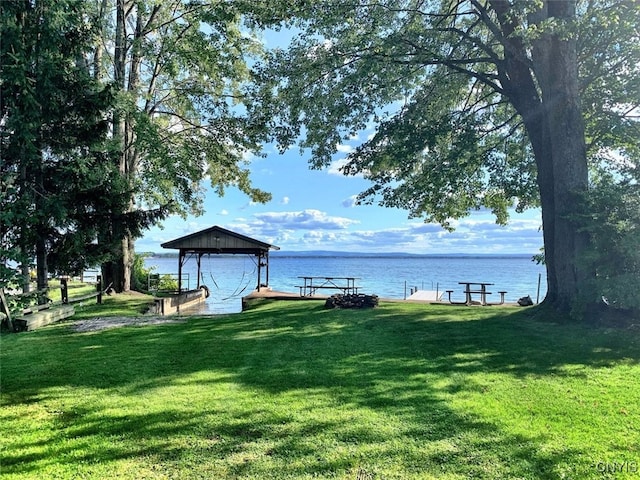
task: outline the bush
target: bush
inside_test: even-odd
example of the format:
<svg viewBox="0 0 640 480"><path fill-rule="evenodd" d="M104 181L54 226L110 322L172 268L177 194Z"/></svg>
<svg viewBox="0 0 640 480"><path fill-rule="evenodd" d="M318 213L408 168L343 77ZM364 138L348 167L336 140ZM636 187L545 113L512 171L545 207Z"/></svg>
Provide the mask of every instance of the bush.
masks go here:
<svg viewBox="0 0 640 480"><path fill-rule="evenodd" d="M148 280L149 276L153 271L156 267L146 267L144 261L148 254L135 254L133 263L132 274L132 286L134 290L139 291L148 291Z"/></svg>
<svg viewBox="0 0 640 480"><path fill-rule="evenodd" d="M163 291L178 291L178 280L169 274L165 274L160 277L158 285L158 290Z"/></svg>
<svg viewBox="0 0 640 480"><path fill-rule="evenodd" d="M602 297L607 304L617 309L640 311L640 227L640 187L634 182L616 182L612 176L602 176L593 186L586 201L589 214L587 231L590 235L591 243L584 256L584 267L595 274L586 293L591 299Z"/></svg>

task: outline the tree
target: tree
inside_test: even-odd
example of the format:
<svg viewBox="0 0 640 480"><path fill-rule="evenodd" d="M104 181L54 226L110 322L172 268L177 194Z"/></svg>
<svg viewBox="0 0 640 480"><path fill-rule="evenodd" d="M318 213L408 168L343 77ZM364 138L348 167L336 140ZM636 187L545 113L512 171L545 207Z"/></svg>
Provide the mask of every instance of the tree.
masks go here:
<svg viewBox="0 0 640 480"><path fill-rule="evenodd" d="M266 201L269 195L253 187L243 162L248 154L258 152L265 127L246 116L241 85L249 78L248 57L259 50L255 41L240 28L242 11L233 4L213 4L197 1L100 0L92 3L79 0L16 0L2 3L2 127L3 157L2 212L3 258L17 258L26 274L35 255L40 286L45 286L49 264L57 269L79 269L89 261L102 261L106 279L118 290L129 290L133 243L144 229L172 213L201 213L202 180L208 176L221 195L229 184L236 186L258 201ZM112 140L104 141L108 125Z"/></svg>
<svg viewBox="0 0 640 480"><path fill-rule="evenodd" d="M271 105L260 113L273 122L281 148L287 148L304 132L302 147L311 147L313 167L327 166L340 143L374 124L377 133L349 155L345 174L362 174L372 181L372 187L360 195L361 202L379 199L382 205L407 208L411 214L449 226L449 221L483 206L492 209L500 223L508 221L507 208L515 204L519 210L539 205L542 211L548 292L544 303L566 314L583 298L580 294L595 274L579 262L590 242L580 201L589 189L588 157L603 160L602 152L617 148L619 155L633 162L638 140L637 108L640 103L638 83L640 6L634 1L518 0L448 0L440 2L402 0L371 2L296 2L274 21L292 25L301 32L287 50L276 50L262 72L266 85L255 94Z"/></svg>
<svg viewBox="0 0 640 480"><path fill-rule="evenodd" d="M594 175L588 197L583 199L586 205L585 231L589 234L591 242L581 262L596 273L587 285L583 295L602 296L604 302L615 311L628 313L633 312L640 312L640 297L638 293L640 286L640 236L638 232L640 228L640 186L637 182L637 171L635 180L616 178L609 171L600 171ZM601 308L594 313L601 314Z"/></svg>
<svg viewBox="0 0 640 480"><path fill-rule="evenodd" d="M123 213L136 211L142 208L165 208L173 214L202 213L202 182L207 176L220 195L230 185L236 186L256 201L267 201L270 196L252 186L244 160L249 153L258 153L265 134L264 126L245 114L242 85L249 80L248 58L260 51L259 44L241 29L242 12L252 7L238 2L215 2L172 0L160 2L148 0L100 0L96 5L96 23L101 27L101 39L95 46L91 61L97 79L113 79L119 96L119 108L113 117L112 131L119 150L118 169L128 181L130 195ZM123 232L117 258L102 266L106 281L112 283L117 292L131 288L131 271L135 238L114 224L113 231Z"/></svg>
<svg viewBox="0 0 640 480"><path fill-rule="evenodd" d="M36 258L38 289L46 288L48 280L48 258L55 233L64 231L66 235L74 228L66 214L77 206L69 200L75 191L68 182L70 172L86 171L96 159L96 145L106 133L106 124L100 115L109 108L112 96L106 88L93 84L80 60L86 45L83 38L89 33L83 20L81 2L70 0L56 2L43 0L37 1L8 1L1 4L2 37L1 134L3 183L2 218L3 245L9 256L21 264L27 275L32 259ZM81 183L83 188L89 188L86 175ZM29 280L27 276L22 283L28 291Z"/></svg>

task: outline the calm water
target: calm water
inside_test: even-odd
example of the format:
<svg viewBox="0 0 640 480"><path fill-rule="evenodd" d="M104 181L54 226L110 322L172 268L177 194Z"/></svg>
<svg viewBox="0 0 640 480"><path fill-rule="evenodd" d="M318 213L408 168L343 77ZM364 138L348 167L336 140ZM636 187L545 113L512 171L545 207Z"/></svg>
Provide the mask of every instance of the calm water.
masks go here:
<svg viewBox="0 0 640 480"><path fill-rule="evenodd" d="M375 294L381 297L402 299L409 295L411 287L423 290L454 290L453 299L463 300L462 287L457 283L462 281L495 283L490 287L492 292L507 290L506 301L515 301L522 296L529 295L536 301L539 275L541 275L540 301L546 293L546 280L544 267L531 262L531 255L515 256L448 257L408 256L301 256L277 254L270 257L269 285L273 290L299 293L300 276L359 277L356 283L361 293ZM240 312L242 298L257 287L257 267L254 257L243 255L230 256L212 255L202 257L201 270L201 282L209 287L211 295L207 300L207 311L214 313ZM162 274L176 274L178 270L178 258L150 257L145 259L146 267L154 267L154 272ZM183 271L189 278L189 289L197 286L197 266L194 258L186 262ZM490 295L490 301L498 301L499 295ZM183 287L188 287L185 279ZM334 291L326 290L329 295Z"/></svg>

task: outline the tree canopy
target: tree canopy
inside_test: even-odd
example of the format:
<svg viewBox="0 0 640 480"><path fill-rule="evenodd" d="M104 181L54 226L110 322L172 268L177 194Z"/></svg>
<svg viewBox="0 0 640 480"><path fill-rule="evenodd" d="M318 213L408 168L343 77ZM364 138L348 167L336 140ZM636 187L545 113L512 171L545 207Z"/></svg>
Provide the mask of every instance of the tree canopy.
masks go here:
<svg viewBox="0 0 640 480"><path fill-rule="evenodd" d="M208 2L176 0L161 2L142 0L104 0L94 22L101 28L91 58L96 78L114 82L119 92L119 118L123 123L123 168L135 182L137 202L148 205L172 204L173 213L201 213L202 188L201 181L207 179L222 195L226 186L236 186L257 201L265 201L270 196L251 185L245 162L247 154L259 152L264 130L247 116L241 105L243 101L242 85L249 80L248 59L260 52L260 45L241 29L241 12L232 4L212 4Z"/></svg>
<svg viewBox="0 0 640 480"><path fill-rule="evenodd" d="M634 1L453 0L441 1L400 0L372 2L295 2L281 18L281 24L294 26L300 32L288 48L275 51L262 71L265 81L260 98L272 100L264 115L272 120L281 148L288 148L302 136L301 146L311 148L311 164L317 168L329 164L340 144L372 128L375 132L347 157L344 173L361 174L373 184L359 199L408 209L411 215L449 227L449 220L483 207L493 210L499 223L506 223L510 206L519 210L541 205L549 290L547 302L566 312L580 299L579 293L594 272L585 270L579 261L590 240L585 230L582 198L589 187L588 164L604 166L618 178L638 175L639 40L640 6Z"/></svg>
<svg viewBox="0 0 640 480"><path fill-rule="evenodd" d="M38 284L41 289L46 285L49 268L71 274L67 262L61 263L62 258L74 257L77 268L82 268L101 257L97 251L89 251L95 239L95 232L109 223L103 218L101 222L95 213L102 209L105 196L119 198L122 194L106 143L107 125L106 116L113 105L114 97L109 86L96 83L90 76L81 59L86 51L90 30L81 15L81 3L70 1L2 2L0 7L2 26L2 83L0 89L2 172L1 222L3 258L10 258L22 264L27 273L33 258L37 258Z"/></svg>
<svg viewBox="0 0 640 480"><path fill-rule="evenodd" d="M267 201L271 196L251 184L246 160L253 154L259 154L266 127L245 114L243 85L252 79L248 65L252 56L260 54L261 46L242 26L242 14L249 6L241 2L213 4L202 1L101 0L23 1L2 1L2 139L3 143L2 228L5 255L17 259L27 269L35 255L42 287L46 282L47 265L70 272L91 262L104 261L106 280L119 290L128 289L134 241L145 228L170 214L202 213L203 182L208 180L221 196L228 186L235 186L256 201Z"/></svg>
<svg viewBox="0 0 640 480"><path fill-rule="evenodd" d="M97 78L113 80L119 100L112 128L120 152L118 167L129 183L131 192L129 210L166 207L169 212L184 215L189 213L202 214L203 182L208 180L221 196L229 185L236 187L258 202L268 201L270 195L251 185L247 161L251 155L259 154L265 135L265 126L246 114L244 86L250 79L249 61L260 53L261 45L242 28L243 14L251 7L240 2L213 3L202 1L103 0L96 11L96 24L100 26L100 35L91 60ZM112 263L103 267L106 279L118 290L129 290L135 237L125 235L122 239L122 248Z"/></svg>

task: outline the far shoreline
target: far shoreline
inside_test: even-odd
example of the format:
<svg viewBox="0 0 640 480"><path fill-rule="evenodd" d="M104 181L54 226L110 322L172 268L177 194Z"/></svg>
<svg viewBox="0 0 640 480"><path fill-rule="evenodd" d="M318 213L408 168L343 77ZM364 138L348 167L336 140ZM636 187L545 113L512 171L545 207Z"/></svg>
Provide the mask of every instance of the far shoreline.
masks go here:
<svg viewBox="0 0 640 480"><path fill-rule="evenodd" d="M471 259L476 258L529 258L533 259L536 253L506 253L502 254L494 253L475 253L471 254L457 253L442 253L420 254L400 252L353 252L331 251L275 251L268 253L271 258L314 258L327 257L338 258L342 257L349 258L452 258L467 258ZM140 252L139 254L149 258L178 258L178 252ZM231 254L221 254L221 256L238 256ZM209 255L217 255L213 253Z"/></svg>

